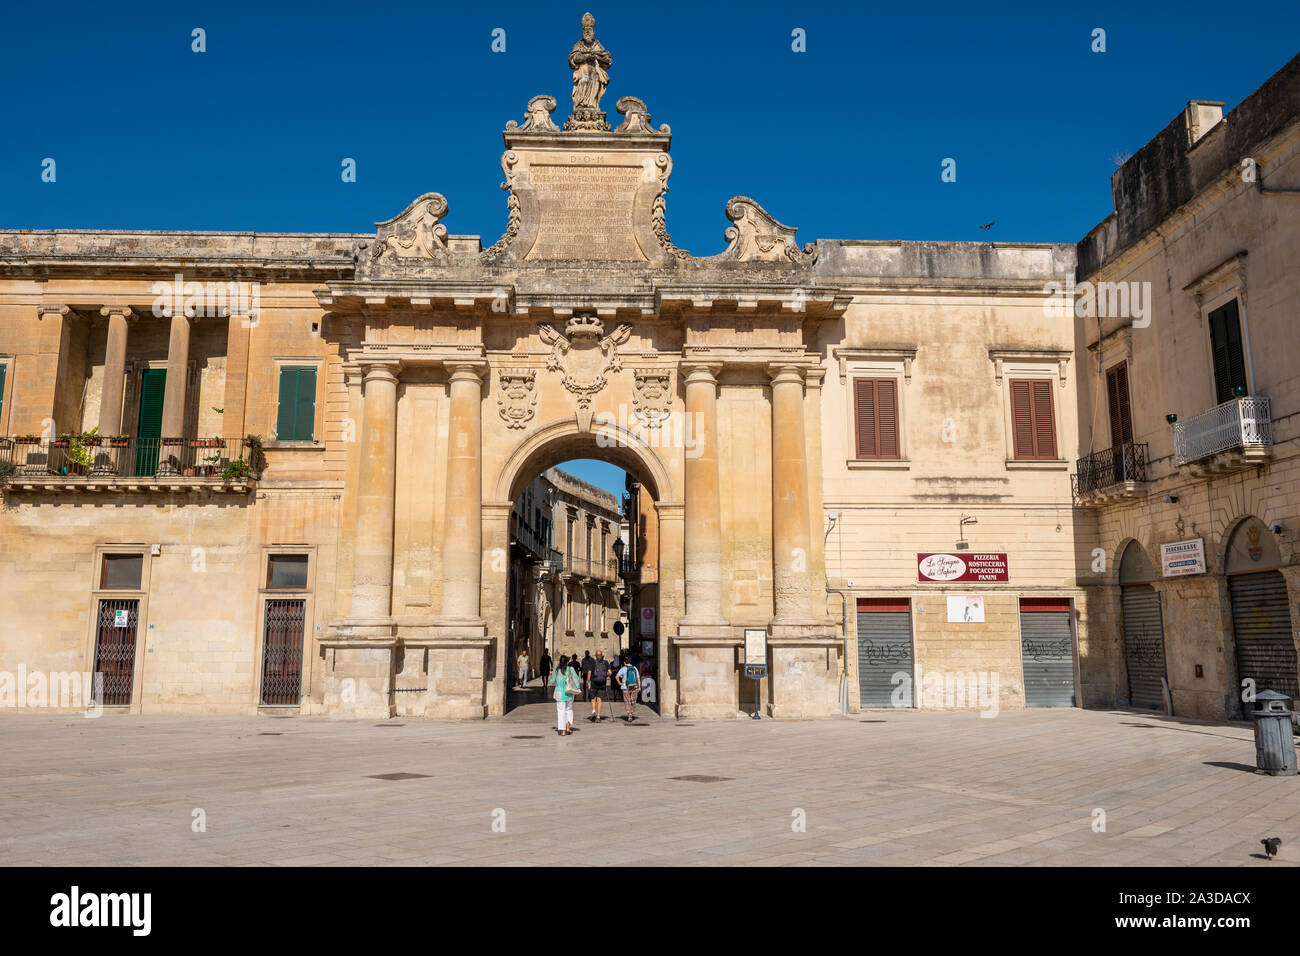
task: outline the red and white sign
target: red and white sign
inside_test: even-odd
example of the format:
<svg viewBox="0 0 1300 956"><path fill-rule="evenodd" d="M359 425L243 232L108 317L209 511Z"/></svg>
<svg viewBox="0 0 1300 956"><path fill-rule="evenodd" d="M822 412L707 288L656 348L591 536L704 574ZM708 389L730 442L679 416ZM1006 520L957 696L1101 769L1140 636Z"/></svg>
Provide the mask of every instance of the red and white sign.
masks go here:
<svg viewBox="0 0 1300 956"><path fill-rule="evenodd" d="M918 553L918 582L1008 582L1008 562L1006 553L973 553L960 555L948 553Z"/></svg>

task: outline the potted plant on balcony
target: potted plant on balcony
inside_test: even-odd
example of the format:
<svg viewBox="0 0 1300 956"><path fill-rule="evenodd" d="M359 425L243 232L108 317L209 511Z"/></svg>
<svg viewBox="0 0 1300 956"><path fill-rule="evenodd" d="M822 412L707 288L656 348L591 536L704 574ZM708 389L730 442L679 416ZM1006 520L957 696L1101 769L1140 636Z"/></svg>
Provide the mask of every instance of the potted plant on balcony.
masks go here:
<svg viewBox="0 0 1300 956"><path fill-rule="evenodd" d="M0 459L0 483L4 483L9 478L17 471L17 467L13 461L6 459Z"/></svg>
<svg viewBox="0 0 1300 956"><path fill-rule="evenodd" d="M40 436L36 435L23 435L14 437L14 443L20 445L34 445L40 443Z"/></svg>
<svg viewBox="0 0 1300 956"><path fill-rule="evenodd" d="M235 459L228 462L222 471L220 476L223 481L228 482L241 482L246 480L251 474L251 469L249 463L242 459Z"/></svg>
<svg viewBox="0 0 1300 956"><path fill-rule="evenodd" d="M130 441L130 436L126 435L109 435L107 436L102 436L108 447L115 448L124 448L129 447Z"/></svg>
<svg viewBox="0 0 1300 956"><path fill-rule="evenodd" d="M67 473L74 475L87 475L93 466L94 456L90 449L99 445L98 431L97 426L87 433L69 434L60 438L67 438L67 446L58 446L67 448L66 459Z"/></svg>

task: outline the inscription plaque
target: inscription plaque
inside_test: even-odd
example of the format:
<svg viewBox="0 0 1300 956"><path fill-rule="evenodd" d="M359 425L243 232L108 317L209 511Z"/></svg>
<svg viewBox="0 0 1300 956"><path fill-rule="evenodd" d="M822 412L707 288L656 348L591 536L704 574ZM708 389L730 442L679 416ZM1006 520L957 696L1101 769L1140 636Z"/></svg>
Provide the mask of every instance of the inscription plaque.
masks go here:
<svg viewBox="0 0 1300 956"><path fill-rule="evenodd" d="M529 182L538 200L539 220L536 242L528 254L527 259L645 260L633 234L633 205L643 170L641 165L594 165L588 160L584 163L532 163L529 172Z"/></svg>

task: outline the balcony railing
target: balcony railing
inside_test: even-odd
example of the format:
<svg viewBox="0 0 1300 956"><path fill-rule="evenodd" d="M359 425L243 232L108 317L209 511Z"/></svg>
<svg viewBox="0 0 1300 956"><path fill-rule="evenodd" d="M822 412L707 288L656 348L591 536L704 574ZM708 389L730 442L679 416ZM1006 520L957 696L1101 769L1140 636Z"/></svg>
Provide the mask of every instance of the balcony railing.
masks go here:
<svg viewBox="0 0 1300 956"><path fill-rule="evenodd" d="M1073 477L1075 498L1082 499L1109 491L1131 490L1131 486L1148 481L1148 444L1128 442L1079 459L1076 463L1077 472Z"/></svg>
<svg viewBox="0 0 1300 956"><path fill-rule="evenodd" d="M510 532L513 538L524 548L539 559L544 559L550 549L547 541L538 528L534 528L530 522L520 518L517 513L512 511L510 521Z"/></svg>
<svg viewBox="0 0 1300 956"><path fill-rule="evenodd" d="M1183 421L1175 423L1173 427L1175 458L1177 465L1193 463L1222 453L1240 450L1248 459L1266 459L1273 442L1271 427L1271 407L1269 397L1248 396L1231 400Z"/></svg>
<svg viewBox="0 0 1300 956"><path fill-rule="evenodd" d="M576 575L606 581L613 581L618 579L618 562L614 559L602 560L598 558L589 558L572 555L564 555L564 571Z"/></svg>
<svg viewBox="0 0 1300 956"><path fill-rule="evenodd" d="M260 478L263 466L260 445L253 439L221 439L105 438L84 436L80 438L45 440L22 437L0 440L0 474L11 487L57 486L70 487L189 485L246 486L249 481Z"/></svg>

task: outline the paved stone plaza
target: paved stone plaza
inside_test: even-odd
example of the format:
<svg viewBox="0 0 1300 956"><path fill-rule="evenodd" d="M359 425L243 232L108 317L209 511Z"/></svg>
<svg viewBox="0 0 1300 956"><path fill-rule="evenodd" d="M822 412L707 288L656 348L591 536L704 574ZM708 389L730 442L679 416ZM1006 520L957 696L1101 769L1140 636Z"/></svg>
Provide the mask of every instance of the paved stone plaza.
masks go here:
<svg viewBox="0 0 1300 956"><path fill-rule="evenodd" d="M561 740L547 724L551 708L539 704L484 723L333 721L316 718L126 716L91 719L10 713L0 718L6 756L0 771L0 861L44 865L722 864L1269 865L1300 861L1300 779L1255 775L1250 728L1121 712L1067 709L1008 712L987 720L974 713L881 712L810 722L748 721L674 723L641 709L642 724L579 722L572 737ZM1282 836L1282 855L1270 864L1253 857L1263 836ZM1106 811L1106 833L1092 832L1094 808ZM192 832L195 808L204 810L206 832ZM805 833L791 828L799 809L807 816ZM425 776L387 781L375 775L403 773Z"/></svg>

